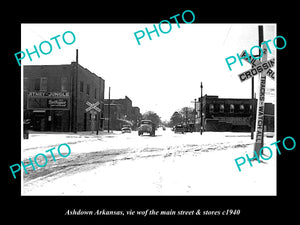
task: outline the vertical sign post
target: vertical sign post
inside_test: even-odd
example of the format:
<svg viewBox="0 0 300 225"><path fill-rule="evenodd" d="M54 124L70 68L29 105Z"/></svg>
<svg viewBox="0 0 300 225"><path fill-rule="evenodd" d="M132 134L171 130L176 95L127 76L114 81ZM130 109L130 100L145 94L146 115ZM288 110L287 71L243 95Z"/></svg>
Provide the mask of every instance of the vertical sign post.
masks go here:
<svg viewBox="0 0 300 225"><path fill-rule="evenodd" d="M263 130L264 124L264 111L265 95L266 79L266 75L267 71L265 70L263 70L261 74L260 83L259 93L258 106L256 124L256 136L254 148L254 151L259 158L259 152L262 147L263 147L264 129ZM263 46L263 50L262 63L268 62L267 61L267 46L265 45Z"/></svg>
<svg viewBox="0 0 300 225"><path fill-rule="evenodd" d="M259 156L260 150L263 146L263 139L264 117L264 112L265 94L266 80L266 76L268 76L272 79L275 80L275 72L271 69L275 64L275 60L274 58L267 61L267 47L265 44L262 49L263 50L262 63L258 60L254 59L249 56L251 62L250 63L255 67L252 67L252 69L246 71L238 75L242 83L243 82L249 79L258 74L261 73L260 82L260 90L258 102L256 121L256 136L254 148L254 158L256 154L258 158ZM240 56L240 57L244 57L245 56L245 52L243 51Z"/></svg>
<svg viewBox="0 0 300 225"><path fill-rule="evenodd" d="M90 112L91 116L91 128L92 134L94 133L95 125L95 118L97 114L97 112L101 112L101 109L97 107L100 104L97 100L97 102L93 104L87 101L86 103L89 107L85 109L86 112Z"/></svg>

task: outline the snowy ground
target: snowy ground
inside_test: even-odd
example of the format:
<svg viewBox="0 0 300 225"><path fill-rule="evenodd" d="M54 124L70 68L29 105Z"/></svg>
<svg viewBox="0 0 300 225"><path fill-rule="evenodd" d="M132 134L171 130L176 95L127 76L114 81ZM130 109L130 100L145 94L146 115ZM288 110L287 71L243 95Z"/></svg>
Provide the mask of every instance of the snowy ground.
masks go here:
<svg viewBox="0 0 300 225"><path fill-rule="evenodd" d="M240 173L233 159L249 154L252 158L254 140L250 140L250 133L205 132L202 136L198 133L175 134L170 130L163 131L159 129L155 137L147 136L138 136L136 131L124 135L119 132L109 133L103 133L96 135L89 132L75 134L71 133L31 133L29 139L22 141L22 155L25 165L29 156L33 161L35 154L42 153L48 155L48 164L42 168L37 167L35 171L28 167L28 175L23 172L22 187L22 195L276 195L276 152L274 146L270 147L273 151L273 157L264 163L252 162L252 168L247 161L242 167ZM71 149L71 154L65 158L60 157L57 152L57 147L63 143L67 143ZM54 147L56 162L52 160L51 154L44 151ZM265 147L276 141L275 138L265 138ZM66 148L62 146L61 150L64 155L68 152ZM38 161L41 165L45 161Z"/></svg>

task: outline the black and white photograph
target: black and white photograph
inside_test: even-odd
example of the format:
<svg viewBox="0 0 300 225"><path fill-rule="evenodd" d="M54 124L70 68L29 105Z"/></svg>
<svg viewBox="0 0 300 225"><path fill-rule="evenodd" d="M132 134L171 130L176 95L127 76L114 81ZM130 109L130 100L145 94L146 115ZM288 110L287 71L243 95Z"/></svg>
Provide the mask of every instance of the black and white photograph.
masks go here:
<svg viewBox="0 0 300 225"><path fill-rule="evenodd" d="M254 144L256 140L256 114L260 95L259 84L259 75L253 75L254 85L250 78L242 83L238 75L252 68L246 57L239 57L240 50L245 50L254 57L259 58L260 50L259 39L260 35L267 42L269 50L266 54L266 60L275 59L275 64L272 68L275 78L267 77L264 92L264 145L268 146L275 141L276 102L276 52L281 51L273 40L276 36L276 24L200 24L186 23L182 21L178 24L165 21L159 25L147 24L22 24L22 52L19 57L22 64L23 86L23 118L22 161L22 195L276 195L276 156L264 149L264 163L248 160L246 155L253 159ZM192 20L194 14L187 11L185 20Z"/></svg>
<svg viewBox="0 0 300 225"><path fill-rule="evenodd" d="M276 218L284 218L288 212L296 212L288 203L295 190L295 175L297 111L295 80L296 63L292 55L298 48L287 24L279 16L267 18L257 17L234 19L229 15L222 20L212 15L205 17L198 8L173 6L166 10L154 11L139 11L135 14L124 13L118 16L94 14L84 19L80 16L51 19L21 17L15 23L17 45L7 44L10 64L15 85L10 91L17 97L5 99L9 103L3 103L10 117L2 117L10 121L8 128L15 145L7 157L6 169L11 200L19 210L23 210L18 205L28 205L23 214L40 214L50 210L50 205L56 204L56 208L51 208L52 216L84 223L92 218L101 223L107 220L114 220L122 223L129 218L138 218L145 222L156 218L165 221L193 219L198 223L206 219L230 219L243 220L257 214L269 215L273 213ZM13 110L8 107L16 102Z"/></svg>

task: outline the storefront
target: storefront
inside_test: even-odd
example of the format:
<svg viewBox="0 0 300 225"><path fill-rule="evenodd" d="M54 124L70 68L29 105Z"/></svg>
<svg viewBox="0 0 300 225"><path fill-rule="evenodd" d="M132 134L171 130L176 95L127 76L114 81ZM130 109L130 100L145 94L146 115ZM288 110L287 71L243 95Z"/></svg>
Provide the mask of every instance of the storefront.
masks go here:
<svg viewBox="0 0 300 225"><path fill-rule="evenodd" d="M70 99L69 92L27 92L27 113L26 117L31 119L31 125L33 130L40 131L69 131L70 113Z"/></svg>

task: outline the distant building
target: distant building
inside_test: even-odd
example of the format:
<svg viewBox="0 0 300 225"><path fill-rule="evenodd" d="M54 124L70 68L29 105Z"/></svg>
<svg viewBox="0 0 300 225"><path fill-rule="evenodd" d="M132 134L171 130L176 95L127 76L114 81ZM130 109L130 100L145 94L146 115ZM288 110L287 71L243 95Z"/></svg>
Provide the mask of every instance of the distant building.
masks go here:
<svg viewBox="0 0 300 225"><path fill-rule="evenodd" d="M104 105L104 115L106 119L104 125L104 129L108 129L108 116L109 118L108 111L109 106L110 108L110 130L121 130L124 124L125 125L130 125L132 129L136 129L138 121L140 121L142 116L140 112L140 111L139 107L134 107L133 108L131 99L129 97L125 96L125 98L121 99L110 99L110 104L108 99L104 100L105 104Z"/></svg>
<svg viewBox="0 0 300 225"><path fill-rule="evenodd" d="M201 109L200 104L202 101L202 124L204 131L221 131L244 132L251 132L251 122L253 118L255 124L256 115L257 99L254 99L254 108L252 105L252 99L223 98L219 98L218 96L212 96L206 95L199 99L196 109L197 113L196 118L196 129L200 131L200 126L201 122L200 117ZM266 131L274 131L274 105L270 103L265 103L265 119L264 119L266 127Z"/></svg>
<svg viewBox="0 0 300 225"><path fill-rule="evenodd" d="M98 108L103 109L105 82L102 78L91 72L87 69L78 64L78 72L76 61L70 64L62 65L44 65L24 66L24 119L30 119L33 130L42 131L86 131L91 130L91 114L84 110L89 107L86 104L87 100L91 103L99 102ZM102 114L97 112L95 118L96 128L100 129L103 127Z"/></svg>

